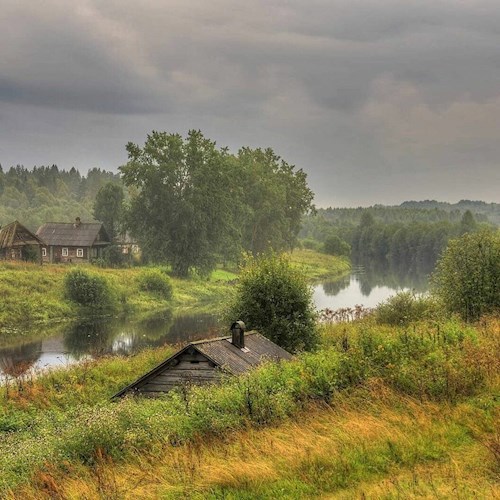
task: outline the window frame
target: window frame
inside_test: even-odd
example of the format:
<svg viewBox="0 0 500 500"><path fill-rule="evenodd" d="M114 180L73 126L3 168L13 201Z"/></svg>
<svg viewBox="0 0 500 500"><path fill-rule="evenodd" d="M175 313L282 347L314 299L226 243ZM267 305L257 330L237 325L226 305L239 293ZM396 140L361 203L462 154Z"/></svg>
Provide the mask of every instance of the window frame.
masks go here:
<svg viewBox="0 0 500 500"><path fill-rule="evenodd" d="M42 257L46 257L47 255L47 249L44 247L43 246L41 250L42 252Z"/></svg>
<svg viewBox="0 0 500 500"><path fill-rule="evenodd" d="M76 252L76 256L79 258L83 258L84 256L84 249L82 248L77 248Z"/></svg>
<svg viewBox="0 0 500 500"><path fill-rule="evenodd" d="M61 252L62 257L68 257L69 255L69 249L66 247L62 247L62 254Z"/></svg>

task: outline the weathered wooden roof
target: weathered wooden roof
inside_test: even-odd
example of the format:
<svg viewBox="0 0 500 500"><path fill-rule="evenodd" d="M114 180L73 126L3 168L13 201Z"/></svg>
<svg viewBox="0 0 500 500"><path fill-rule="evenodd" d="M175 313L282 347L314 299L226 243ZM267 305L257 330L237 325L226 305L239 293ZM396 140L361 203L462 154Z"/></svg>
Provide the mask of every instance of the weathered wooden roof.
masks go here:
<svg viewBox="0 0 500 500"><path fill-rule="evenodd" d="M44 241L30 231L24 226L16 220L0 229L0 249L10 248L31 245L45 245Z"/></svg>
<svg viewBox="0 0 500 500"><path fill-rule="evenodd" d="M115 394L113 398L119 397L129 392L133 392L154 377L167 370L172 366L172 361L189 349L193 349L200 353L222 370L231 375L239 375L253 368L267 360L275 361L292 359L292 355L256 331L252 331L244 334L245 348L239 348L232 344L231 337L223 337L192 342L161 363L131 384Z"/></svg>
<svg viewBox="0 0 500 500"><path fill-rule="evenodd" d="M245 334L245 347L241 348L237 347L231 343L231 337L225 337L216 339L199 341L192 344L196 349L226 371L234 375L240 374L261 363L266 360L270 360L291 359L291 355L286 351L268 339L257 332L253 331Z"/></svg>
<svg viewBox="0 0 500 500"><path fill-rule="evenodd" d="M102 223L56 223L50 222L43 225L38 229L36 234L44 240L48 246L63 246L88 247L98 245L105 245L110 243L109 238L104 228Z"/></svg>

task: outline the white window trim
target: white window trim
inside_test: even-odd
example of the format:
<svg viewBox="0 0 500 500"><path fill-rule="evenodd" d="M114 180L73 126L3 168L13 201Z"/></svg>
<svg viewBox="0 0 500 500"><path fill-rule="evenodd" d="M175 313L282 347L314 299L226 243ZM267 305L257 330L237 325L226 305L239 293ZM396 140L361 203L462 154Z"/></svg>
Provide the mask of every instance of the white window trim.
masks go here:
<svg viewBox="0 0 500 500"><path fill-rule="evenodd" d="M67 257L69 255L68 248L64 247L62 249L62 255L63 257Z"/></svg>
<svg viewBox="0 0 500 500"><path fill-rule="evenodd" d="M82 248L78 248L77 251L77 257L82 258L83 258L84 254L84 252Z"/></svg>
<svg viewBox="0 0 500 500"><path fill-rule="evenodd" d="M47 256L47 250L46 248L42 248L42 256L45 257Z"/></svg>

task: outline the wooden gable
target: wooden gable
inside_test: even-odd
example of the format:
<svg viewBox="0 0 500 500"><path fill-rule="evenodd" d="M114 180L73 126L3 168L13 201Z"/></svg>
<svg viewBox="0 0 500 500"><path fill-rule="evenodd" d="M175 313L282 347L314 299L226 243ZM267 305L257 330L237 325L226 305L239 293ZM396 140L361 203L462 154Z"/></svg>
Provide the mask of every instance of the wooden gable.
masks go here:
<svg viewBox="0 0 500 500"><path fill-rule="evenodd" d="M133 384L133 387L125 388L122 392L126 392L130 389L137 394L143 394L149 396L155 396L159 394L167 392L176 387L193 384L198 385L218 382L222 376L223 372L219 366L213 361L203 354L192 345L188 346L167 360Z"/></svg>

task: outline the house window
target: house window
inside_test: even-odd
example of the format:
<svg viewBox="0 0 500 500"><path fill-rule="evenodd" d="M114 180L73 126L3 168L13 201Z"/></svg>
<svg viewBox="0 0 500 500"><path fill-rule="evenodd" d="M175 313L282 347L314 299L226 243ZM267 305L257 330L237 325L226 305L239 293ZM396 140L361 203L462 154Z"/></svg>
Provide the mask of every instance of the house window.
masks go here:
<svg viewBox="0 0 500 500"><path fill-rule="evenodd" d="M63 257L67 257L68 255L68 248L62 248L62 255Z"/></svg>
<svg viewBox="0 0 500 500"><path fill-rule="evenodd" d="M42 257L46 257L47 255L47 250L46 248L42 248Z"/></svg>
<svg viewBox="0 0 500 500"><path fill-rule="evenodd" d="M77 250L77 257L83 257L83 249L79 248Z"/></svg>

